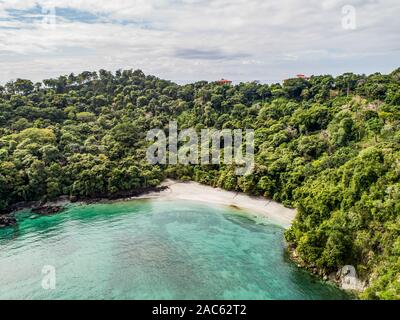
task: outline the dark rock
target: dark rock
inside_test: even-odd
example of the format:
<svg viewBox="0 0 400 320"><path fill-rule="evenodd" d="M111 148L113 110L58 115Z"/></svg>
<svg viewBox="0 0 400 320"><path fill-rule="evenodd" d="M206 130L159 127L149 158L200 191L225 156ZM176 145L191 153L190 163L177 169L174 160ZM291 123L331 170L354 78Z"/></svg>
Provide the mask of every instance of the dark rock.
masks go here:
<svg viewBox="0 0 400 320"><path fill-rule="evenodd" d="M32 208L32 212L35 213L43 215L50 215L58 213L64 210L64 208L60 206L38 206L40 207L36 207Z"/></svg>
<svg viewBox="0 0 400 320"><path fill-rule="evenodd" d="M11 216L7 215L0 215L0 227L4 227L11 226L15 225L17 222L15 218Z"/></svg>
<svg viewBox="0 0 400 320"><path fill-rule="evenodd" d="M23 202L19 202L12 205L8 208L9 213L10 212L17 211L28 208L29 208L40 205L38 201L25 201Z"/></svg>

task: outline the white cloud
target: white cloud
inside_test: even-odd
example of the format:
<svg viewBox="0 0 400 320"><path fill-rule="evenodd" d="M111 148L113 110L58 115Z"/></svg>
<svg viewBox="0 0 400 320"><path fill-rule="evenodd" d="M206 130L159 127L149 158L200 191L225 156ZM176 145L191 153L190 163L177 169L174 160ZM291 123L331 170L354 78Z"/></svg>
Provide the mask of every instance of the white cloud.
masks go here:
<svg viewBox="0 0 400 320"><path fill-rule="evenodd" d="M92 0L7 0L0 3L0 83L17 76L37 80L65 73L104 68L114 70L120 68L139 68L159 76L181 81L227 77L237 80L258 79L268 81L275 81L299 73L339 73L347 71L364 72L382 71L387 72L397 67L399 54L400 2L396 0L240 0ZM60 16L55 29L45 27L40 19L25 19L10 13L10 9L29 10L44 4L54 4ZM342 5L354 5L357 15L357 30L344 30L341 25ZM70 10L69 15L65 15L65 8ZM89 14L92 20L86 21Z"/></svg>

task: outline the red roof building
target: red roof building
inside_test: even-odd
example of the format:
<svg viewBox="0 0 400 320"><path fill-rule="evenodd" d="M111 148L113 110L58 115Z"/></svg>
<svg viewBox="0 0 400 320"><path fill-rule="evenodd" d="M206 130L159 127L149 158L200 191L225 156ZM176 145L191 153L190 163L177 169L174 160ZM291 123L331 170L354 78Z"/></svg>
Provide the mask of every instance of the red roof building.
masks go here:
<svg viewBox="0 0 400 320"><path fill-rule="evenodd" d="M223 85L229 85L233 82L232 81L225 79L222 78L221 80L215 82L218 84Z"/></svg>
<svg viewBox="0 0 400 320"><path fill-rule="evenodd" d="M297 78L299 78L307 80L310 78L308 77L307 77L303 74L297 74Z"/></svg>

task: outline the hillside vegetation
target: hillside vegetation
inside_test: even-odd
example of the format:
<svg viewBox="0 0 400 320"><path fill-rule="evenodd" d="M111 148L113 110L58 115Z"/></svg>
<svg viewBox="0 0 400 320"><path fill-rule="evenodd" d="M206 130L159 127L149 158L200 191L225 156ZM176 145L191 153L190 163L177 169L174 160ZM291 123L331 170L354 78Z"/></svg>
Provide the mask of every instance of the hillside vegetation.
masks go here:
<svg viewBox="0 0 400 320"><path fill-rule="evenodd" d="M104 70L60 77L37 83L20 79L0 86L0 210L5 212L14 203L29 200L51 200L61 195L90 196L158 185L165 177L177 178L268 197L298 209L298 215L293 225L286 233L287 240L306 264L327 273L347 264L354 265L362 278L368 281L369 287L360 297L376 299L400 299L400 68L388 75L376 74L368 76L348 73L335 78L329 75L314 76L309 79L289 79L280 84L242 83L234 86L203 82L180 85L132 70L118 71L114 74ZM170 120L177 120L179 128L255 129L256 166L253 175L236 176L231 165L149 165L146 160L146 131L155 128L167 128Z"/></svg>

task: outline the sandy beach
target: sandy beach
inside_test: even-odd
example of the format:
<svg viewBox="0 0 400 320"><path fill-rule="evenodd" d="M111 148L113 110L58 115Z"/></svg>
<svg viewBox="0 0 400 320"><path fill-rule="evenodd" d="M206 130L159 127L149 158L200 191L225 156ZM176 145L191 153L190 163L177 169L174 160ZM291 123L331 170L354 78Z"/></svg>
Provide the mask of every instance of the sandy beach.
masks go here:
<svg viewBox="0 0 400 320"><path fill-rule="evenodd" d="M285 207L281 204L271 200L266 199L262 197L254 197L238 192L227 191L219 188L215 188L194 182L182 182L171 180L167 180L161 185L168 186L168 189L157 193L150 193L136 198L147 198L165 200L187 200L227 206L233 206L242 209L255 216L263 217L278 225L288 228L295 217L296 211Z"/></svg>

